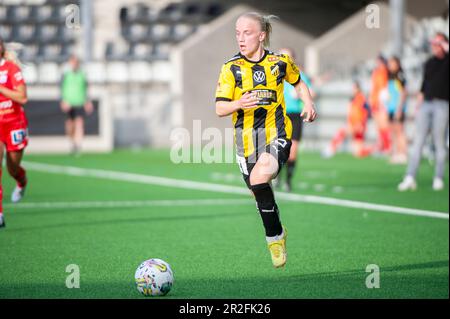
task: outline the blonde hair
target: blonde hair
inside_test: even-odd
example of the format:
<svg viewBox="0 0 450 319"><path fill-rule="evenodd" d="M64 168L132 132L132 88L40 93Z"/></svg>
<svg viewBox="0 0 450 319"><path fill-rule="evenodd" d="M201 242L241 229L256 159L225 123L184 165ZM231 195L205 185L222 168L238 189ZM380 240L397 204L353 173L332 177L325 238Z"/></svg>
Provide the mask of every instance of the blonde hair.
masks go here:
<svg viewBox="0 0 450 319"><path fill-rule="evenodd" d="M2 57L0 57L0 58L4 58L5 60L13 62L15 64L20 67L22 66L17 54L16 50L18 50L22 45L18 43L9 43L7 48L6 44L1 38L0 41L1 42L4 49L4 52Z"/></svg>
<svg viewBox="0 0 450 319"><path fill-rule="evenodd" d="M12 62L18 66L21 66L21 63L16 52L15 51L7 50L9 51L5 51L4 58L4 59Z"/></svg>
<svg viewBox="0 0 450 319"><path fill-rule="evenodd" d="M274 19L279 19L277 16L273 15L261 15L260 13L256 12L248 12L243 14L238 18L244 17L252 19L260 24L261 32L265 32L265 36L263 44L264 47L267 48L270 46L270 38L272 31L272 27L271 20Z"/></svg>

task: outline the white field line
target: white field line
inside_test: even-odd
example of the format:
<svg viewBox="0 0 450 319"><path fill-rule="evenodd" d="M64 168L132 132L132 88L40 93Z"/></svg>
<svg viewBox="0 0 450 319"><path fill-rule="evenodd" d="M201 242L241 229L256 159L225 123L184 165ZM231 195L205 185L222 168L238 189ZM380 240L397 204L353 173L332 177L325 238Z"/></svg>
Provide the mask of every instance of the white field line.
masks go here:
<svg viewBox="0 0 450 319"><path fill-rule="evenodd" d="M104 170L94 169L89 169L67 166L56 165L33 162L23 162L27 169L43 172L75 176L99 178L111 180L162 186L185 189L244 195L250 195L248 188L233 186L184 180L138 174ZM311 195L304 195L281 192L276 192L277 199L299 202L351 208L417 216L445 219L449 220L449 214L446 212L442 212L414 209L387 205L375 204L357 201L324 197Z"/></svg>
<svg viewBox="0 0 450 319"><path fill-rule="evenodd" d="M222 205L239 205L252 204L251 200L247 199L197 199L193 200L152 200L120 201L78 201L69 202L71 201L63 202L35 202L11 204L6 204L5 207L13 207L21 209L71 209L94 208L128 208L143 207L164 206L168 207L175 206L199 206Z"/></svg>

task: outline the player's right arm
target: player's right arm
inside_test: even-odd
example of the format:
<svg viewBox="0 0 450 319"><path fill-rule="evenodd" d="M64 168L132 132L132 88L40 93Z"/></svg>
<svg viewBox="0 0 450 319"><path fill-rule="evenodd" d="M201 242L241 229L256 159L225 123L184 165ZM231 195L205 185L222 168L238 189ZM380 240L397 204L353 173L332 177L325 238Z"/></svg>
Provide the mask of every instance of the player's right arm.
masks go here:
<svg viewBox="0 0 450 319"><path fill-rule="evenodd" d="M0 84L0 94L9 99L21 105L26 104L28 100L27 93L27 88L22 74L20 68L16 65L12 63L10 72L14 75L10 78L12 79L12 90Z"/></svg>
<svg viewBox="0 0 450 319"><path fill-rule="evenodd" d="M9 89L1 85L0 86L0 95L2 95L7 98L21 105L22 105L26 104L28 100L27 95L26 84L22 84L20 85L14 89Z"/></svg>
<svg viewBox="0 0 450 319"><path fill-rule="evenodd" d="M231 101L216 101L216 114L220 117L228 116L240 109L245 109L252 108L257 106L258 100L255 95L249 92L245 92L239 100Z"/></svg>
<svg viewBox="0 0 450 319"><path fill-rule="evenodd" d="M216 114L220 117L228 116L241 109L256 107L258 101L255 95L251 93L247 92L242 95L238 100L234 100L234 96L236 87L235 79L230 69L230 66L227 62L222 68L217 86L216 93Z"/></svg>

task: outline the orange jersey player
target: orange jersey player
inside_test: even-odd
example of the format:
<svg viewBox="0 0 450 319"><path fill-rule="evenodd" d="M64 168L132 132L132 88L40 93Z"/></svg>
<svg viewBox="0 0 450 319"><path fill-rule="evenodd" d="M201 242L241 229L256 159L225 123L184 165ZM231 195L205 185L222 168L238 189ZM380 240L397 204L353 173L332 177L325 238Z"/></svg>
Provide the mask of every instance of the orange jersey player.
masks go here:
<svg viewBox="0 0 450 319"><path fill-rule="evenodd" d="M373 70L371 78L371 89L369 97L369 102L372 115L377 127L378 133L378 149L383 153L389 153L391 149L391 138L388 114L386 109L381 101L382 93L388 85L389 75L386 59L381 54L377 59L377 67Z"/></svg>
<svg viewBox="0 0 450 319"><path fill-rule="evenodd" d="M369 112L368 112L366 99L363 93L360 89L358 84L354 83L355 88L354 89L355 93L351 101L349 106L348 123L350 129L352 133L354 139L364 139Z"/></svg>
<svg viewBox="0 0 450 319"><path fill-rule="evenodd" d="M357 157L364 157L369 155L373 150L369 147L364 145L364 141L367 123L369 115L366 99L359 85L356 81L353 85L353 96L350 103L347 120L347 126L338 130L338 131L323 154L324 157L330 157L334 155L339 147L347 137L352 137L353 154Z"/></svg>
<svg viewBox="0 0 450 319"><path fill-rule="evenodd" d="M377 60L377 66L373 71L371 77L371 88L369 100L371 109L373 113L380 111L381 102L380 101L380 94L386 87L388 83L388 70L385 59L380 55Z"/></svg>

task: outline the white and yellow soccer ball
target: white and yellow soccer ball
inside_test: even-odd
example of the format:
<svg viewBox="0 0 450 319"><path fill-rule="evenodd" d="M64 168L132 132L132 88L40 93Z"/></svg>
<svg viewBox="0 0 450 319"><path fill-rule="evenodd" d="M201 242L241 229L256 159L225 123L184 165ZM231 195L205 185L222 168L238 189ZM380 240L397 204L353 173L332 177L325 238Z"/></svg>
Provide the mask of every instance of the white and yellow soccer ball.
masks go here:
<svg viewBox="0 0 450 319"><path fill-rule="evenodd" d="M160 259L150 259L143 262L139 265L135 273L135 281L138 291L142 294L146 296L164 296L171 290L174 280L173 272L169 264L164 261Z"/></svg>

